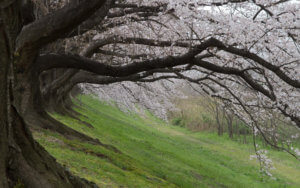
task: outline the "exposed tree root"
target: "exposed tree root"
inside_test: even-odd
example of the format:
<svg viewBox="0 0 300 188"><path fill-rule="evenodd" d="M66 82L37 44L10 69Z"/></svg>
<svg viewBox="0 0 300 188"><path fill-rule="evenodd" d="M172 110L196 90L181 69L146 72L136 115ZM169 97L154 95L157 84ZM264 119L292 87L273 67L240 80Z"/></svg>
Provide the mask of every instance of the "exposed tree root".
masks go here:
<svg viewBox="0 0 300 188"><path fill-rule="evenodd" d="M51 156L35 141L34 141L30 132L27 128L23 120L13 108L12 113L13 121L9 136L7 136L9 144L8 153L5 164L6 164L6 168L5 173L1 174L2 177L6 177L6 182L0 182L1 187L14 187L18 181L19 185L23 185L26 187L34 188L73 187L97 187L95 184L81 178L72 175L60 165L56 162L55 158Z"/></svg>
<svg viewBox="0 0 300 188"><path fill-rule="evenodd" d="M101 142L97 139L92 138L73 129L58 121L45 112L41 113L43 114L34 113L30 113L30 117L29 114L27 119L26 117L26 122L31 128L36 129L40 129L40 128L52 131L60 134L66 138L69 139L75 139L90 143L96 145L100 145L114 151L118 153L121 153L121 151L114 147L110 145L105 144Z"/></svg>

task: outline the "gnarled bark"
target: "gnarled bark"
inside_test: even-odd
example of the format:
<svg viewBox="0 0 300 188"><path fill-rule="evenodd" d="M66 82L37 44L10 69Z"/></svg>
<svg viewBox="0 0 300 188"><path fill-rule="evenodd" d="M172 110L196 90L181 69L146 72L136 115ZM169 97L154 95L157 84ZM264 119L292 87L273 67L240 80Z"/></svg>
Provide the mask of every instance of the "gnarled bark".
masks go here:
<svg viewBox="0 0 300 188"><path fill-rule="evenodd" d="M34 81L30 75L28 70L20 71L18 66L20 61L27 65L23 67L30 67L37 51L33 50L23 51L23 55L15 53L15 49L16 39L22 27L21 1L11 1L5 5L1 0L0 5L0 88L0 154L0 188L14 187L17 183L27 187L35 188L70 187L95 187L96 185L78 177L73 176L50 156L33 138L28 128L28 122L24 120L25 115L30 111L30 100L25 103L26 99L35 99L34 91L36 87L39 87L39 83ZM37 107L33 106L37 113L32 116L33 119L41 118L46 124L52 121L44 117ZM63 126L58 128L63 131Z"/></svg>

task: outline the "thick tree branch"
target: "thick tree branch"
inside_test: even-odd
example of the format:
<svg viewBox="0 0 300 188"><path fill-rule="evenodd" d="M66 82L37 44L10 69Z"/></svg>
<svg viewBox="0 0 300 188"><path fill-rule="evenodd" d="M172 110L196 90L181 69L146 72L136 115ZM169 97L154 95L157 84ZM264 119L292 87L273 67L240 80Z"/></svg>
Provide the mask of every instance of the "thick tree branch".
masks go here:
<svg viewBox="0 0 300 188"><path fill-rule="evenodd" d="M115 7L119 8L123 8L121 10L110 13L106 16L108 16L108 18L112 18L121 17L129 14L138 13L149 13L149 15L154 15L160 12L162 12L166 10L166 5L150 6L136 6L138 5L132 6L127 6L127 8L124 4L122 7L120 5L116 4Z"/></svg>
<svg viewBox="0 0 300 188"><path fill-rule="evenodd" d="M276 66L267 61L259 56L246 50L237 48L232 46L227 46L222 42L221 41L214 38L210 38L205 42L203 43L211 44L211 45L207 47L217 47L220 49L225 51L245 58L250 59L255 62L273 72L280 78L288 84L294 87L299 88L300 88L300 82L297 80L292 79L283 72L280 68L280 66ZM127 38L117 37L113 37L105 40L100 40L95 42L91 44L90 45L87 49L90 53L95 53L98 48L108 44L111 43L132 43L146 45L165 47L168 46L175 46L187 48L191 46L187 43L181 42L163 41L159 41L150 39L138 38ZM198 53L198 48L203 46L203 44L201 44L194 47L195 54L196 53Z"/></svg>
<svg viewBox="0 0 300 188"><path fill-rule="evenodd" d="M211 47L217 47L220 49L233 54L246 58L250 59L255 62L273 72L280 78L288 84L294 87L299 88L300 88L300 82L297 80L292 79L283 72L280 68L280 66L276 66L267 61L259 56L246 50L237 48L232 46L227 46L223 43L220 41L216 39L212 39L214 40L213 44L215 44Z"/></svg>
<svg viewBox="0 0 300 188"><path fill-rule="evenodd" d="M249 0L228 0L226 1L215 2L207 3L197 3L198 6L222 6L230 4L239 3L249 2L247 1Z"/></svg>
<svg viewBox="0 0 300 188"><path fill-rule="evenodd" d="M17 52L20 52L23 48L28 47L36 49L53 41L71 31L77 26L92 15L95 12L107 1L105 0L94 0L92 1L82 1L78 4L69 4L63 8L44 17L24 27L18 37L16 46Z"/></svg>
<svg viewBox="0 0 300 188"><path fill-rule="evenodd" d="M269 98L274 101L277 98L271 92L267 90L253 79L245 70L240 70L236 68L228 67L222 67L203 60L201 59L195 59L196 62L192 64L194 64L204 68L218 73L234 75L241 77L244 81L250 85L253 89L262 93Z"/></svg>
<svg viewBox="0 0 300 188"><path fill-rule="evenodd" d="M34 72L36 71L40 73L43 71L55 68L70 68L79 69L91 72L96 74L116 77L127 76L136 73L150 70L160 68L171 67L179 65L183 65L188 63L192 61L194 57L204 51L207 47L211 46L214 41L215 40L209 39L194 48L189 50L186 54L178 56L170 56L163 58L159 58L151 60L147 60L142 62L135 62L127 65L121 66L113 66L102 63L86 58L80 56L68 55L61 55L51 54L39 56L36 61L34 66L32 66ZM202 57L203 58L208 56L205 54L202 56L198 56L198 59ZM87 51L82 53L89 56Z"/></svg>
<svg viewBox="0 0 300 188"><path fill-rule="evenodd" d="M166 69L153 69L155 70L147 71L142 73L129 75L130 76L118 77L101 76L82 71L74 76L71 80L71 82L73 86L80 83L87 83L105 85L124 81L128 81L147 82L152 82L163 79L175 78L179 78L177 76L171 75L164 75L156 77L150 78L146 78L156 73L172 73L170 70Z"/></svg>
<svg viewBox="0 0 300 188"><path fill-rule="evenodd" d="M116 43L123 44L131 44L129 43L135 44L146 45L150 46L165 47L174 46L178 47L182 47L186 48L190 47L190 44L185 42L181 42L163 41L151 39L142 38L126 37L116 36L112 36L107 38L97 40L89 44L84 51L85 54L90 55L97 52L99 48L103 47L103 46Z"/></svg>
<svg viewBox="0 0 300 188"><path fill-rule="evenodd" d="M78 29L74 29L71 33L68 34L68 37L72 37L78 35L84 34L85 33L91 29L95 27L100 25L101 28L103 23L103 22L109 11L111 7L112 7L116 0L106 0L105 4L91 16L86 20L80 24Z"/></svg>
<svg viewBox="0 0 300 188"><path fill-rule="evenodd" d="M101 75L116 77L122 77L144 71L147 71L159 68L173 67L175 66L187 64L193 64L215 72L226 74L230 74L234 75L239 76L245 80L252 88L262 93L268 97L272 100L275 100L275 96L270 92L254 81L245 71L234 68L228 67L221 67L208 62L204 61L200 58L196 58L196 59L191 56L186 55L175 57L167 57L165 58L132 63L124 66L112 66L81 57L66 55L56 55L52 54L39 57L38 61L39 65L43 65L40 70L46 70L52 68L56 68L60 65L60 68L75 68L85 70L96 74Z"/></svg>
<svg viewBox="0 0 300 188"><path fill-rule="evenodd" d="M72 68L79 69L91 72L100 75L119 77L127 76L136 73L150 70L160 68L171 67L185 64L190 63L194 56L185 55L181 56L173 57L160 58L152 60L148 60L141 62L135 62L127 65L121 66L113 66L102 63L78 56L66 55L60 55L50 54L48 55L44 55L37 58L37 66L34 67L36 71L40 72L54 68Z"/></svg>
<svg viewBox="0 0 300 188"><path fill-rule="evenodd" d="M153 82L164 79L177 78L179 78L177 76L173 75L162 75L157 77L149 78L146 77L152 76L155 73L173 73L168 69L156 69L152 70L141 73L129 75L130 76L119 77L101 76L87 72L82 71L73 76L65 87L62 87L63 92L62 95L66 95L65 94L70 92L74 86L80 83L86 83L95 84L106 85L114 83L126 81L145 82Z"/></svg>
<svg viewBox="0 0 300 188"><path fill-rule="evenodd" d="M122 53L111 51L103 50L99 49L97 52L97 53L101 53L101 54L113 56L125 58L126 57L128 57L132 59L140 59L140 58L144 59L150 56L151 55L145 54L135 54L137 55Z"/></svg>

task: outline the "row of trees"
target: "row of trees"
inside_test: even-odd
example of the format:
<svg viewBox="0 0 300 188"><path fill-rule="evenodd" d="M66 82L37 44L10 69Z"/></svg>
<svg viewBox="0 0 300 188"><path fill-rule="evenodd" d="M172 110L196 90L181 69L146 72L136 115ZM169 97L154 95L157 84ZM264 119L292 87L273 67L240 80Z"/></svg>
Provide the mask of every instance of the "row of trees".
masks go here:
<svg viewBox="0 0 300 188"><path fill-rule="evenodd" d="M60 133L69 138L74 138L100 145L100 142L69 128L48 115L47 110L53 110L72 115L76 114L70 107L69 93L75 85L81 83L108 84L124 81L145 82L152 82L163 79L182 79L198 86L209 95L229 102L231 111L250 127L254 134L261 134L267 142L271 144L266 128L260 124L261 119L272 119L272 111L277 111L300 128L299 105L299 25L299 3L287 0L269 1L228 0L224 1L181 1L158 0L154 1L132 0L96 0L92 1L70 0L0 0L0 151L0 187L13 187L18 180L28 187L91 187L95 184L73 176L63 168L32 138L29 127L45 128ZM289 152L296 157L297 152Z"/></svg>

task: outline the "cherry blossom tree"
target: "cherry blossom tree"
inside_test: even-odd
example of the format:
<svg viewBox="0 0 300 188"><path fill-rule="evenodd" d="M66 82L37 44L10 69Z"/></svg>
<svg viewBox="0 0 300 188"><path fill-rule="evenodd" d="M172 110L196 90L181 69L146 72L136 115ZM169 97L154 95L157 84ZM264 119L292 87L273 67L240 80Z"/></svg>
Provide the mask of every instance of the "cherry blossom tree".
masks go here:
<svg viewBox="0 0 300 188"><path fill-rule="evenodd" d="M284 0L266 1L229 0L221 1L159 0L155 1L135 0L96 0L92 1L66 0L0 0L0 118L0 175L0 187L12 187L19 180L29 187L93 187L93 184L72 175L58 164L32 137L28 127L46 128L62 134L68 138L75 138L95 144L102 144L99 140L95 140L68 127L52 118L46 111L54 110L71 115L77 114L70 107L69 93L76 84L83 83L90 83L106 85L117 82L128 81L148 83L163 79L182 79L198 85L208 94L231 103L231 110L253 129L254 134L262 134L270 144L266 129L261 124L261 119L272 119L272 112L276 111L293 123L295 127L300 128L299 99L299 2ZM300 152L295 149L289 153L295 156Z"/></svg>

